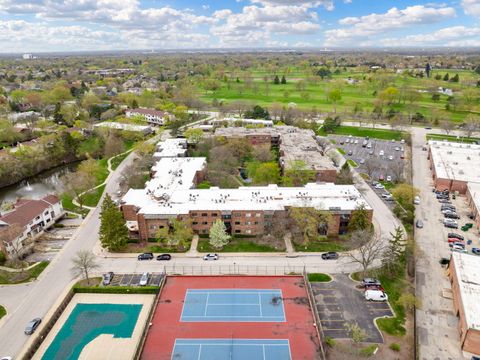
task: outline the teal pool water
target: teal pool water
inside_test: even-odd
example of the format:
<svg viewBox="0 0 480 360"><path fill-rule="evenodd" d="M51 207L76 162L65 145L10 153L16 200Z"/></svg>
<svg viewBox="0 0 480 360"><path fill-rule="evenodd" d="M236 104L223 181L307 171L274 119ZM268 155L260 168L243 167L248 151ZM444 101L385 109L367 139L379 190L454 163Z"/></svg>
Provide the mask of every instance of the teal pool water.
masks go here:
<svg viewBox="0 0 480 360"><path fill-rule="evenodd" d="M79 303L75 307L70 315L43 356L41 360L53 360L78 359L84 347L101 334L111 334L116 338L130 338L137 322L142 306L141 304L87 304Z"/></svg>

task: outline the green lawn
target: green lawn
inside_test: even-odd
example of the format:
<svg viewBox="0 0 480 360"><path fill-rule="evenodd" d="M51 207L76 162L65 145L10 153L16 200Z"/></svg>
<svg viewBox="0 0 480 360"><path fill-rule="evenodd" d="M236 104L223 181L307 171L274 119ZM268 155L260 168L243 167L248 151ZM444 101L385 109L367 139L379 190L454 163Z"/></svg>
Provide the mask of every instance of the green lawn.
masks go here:
<svg viewBox="0 0 480 360"><path fill-rule="evenodd" d="M330 240L324 240L322 241L317 241L311 242L307 245L300 244L292 242L296 252L320 252L339 251L343 251L347 250L347 246L339 242Z"/></svg>
<svg viewBox="0 0 480 360"><path fill-rule="evenodd" d="M345 155L346 155L345 149L344 151L342 148L338 147L337 150L340 154Z"/></svg>
<svg viewBox="0 0 480 360"><path fill-rule="evenodd" d="M308 280L311 282L330 282L332 279L330 275L322 273L309 273L308 276Z"/></svg>
<svg viewBox="0 0 480 360"><path fill-rule="evenodd" d="M355 127L351 126L343 126L343 125L335 129L334 134L339 135L350 135L360 137L367 137L379 139L384 140L393 140L400 141L401 139L405 139L410 135L406 133L399 131L382 129L362 128ZM317 130L317 135L323 136L327 136L328 134L324 132L322 128Z"/></svg>
<svg viewBox="0 0 480 360"><path fill-rule="evenodd" d="M121 163L130 153L126 153L121 155L120 155L112 159L111 164L111 166L112 170L116 170Z"/></svg>
<svg viewBox="0 0 480 360"><path fill-rule="evenodd" d="M6 309L4 307L0 305L0 319L6 315L7 313Z"/></svg>
<svg viewBox="0 0 480 360"><path fill-rule="evenodd" d="M0 270L0 284L15 284L27 282L35 280L47 266L48 266L49 262L45 261L38 264L32 268L28 270L21 272L11 272Z"/></svg>
<svg viewBox="0 0 480 360"><path fill-rule="evenodd" d="M350 159L348 160L347 161L350 166L354 168L358 167L358 164L353 160Z"/></svg>
<svg viewBox="0 0 480 360"><path fill-rule="evenodd" d="M468 138L463 136L459 137L451 135L437 134L427 134L427 140L437 140L441 141L446 140L452 142L470 143L477 144L475 143L480 143L480 138L476 138L474 137Z"/></svg>
<svg viewBox="0 0 480 360"><path fill-rule="evenodd" d="M281 252L286 250L284 248L280 249L275 249L274 247L263 244L259 244L254 241L247 239L238 238L234 238L225 246L220 250L215 248L209 244L208 239L200 239L197 248L198 252L263 252Z"/></svg>
<svg viewBox="0 0 480 360"><path fill-rule="evenodd" d="M155 254L168 253L183 253L188 251L190 244L186 249L182 251L175 248L165 246L157 244L153 245L149 245L153 242L149 242L147 245L134 243L129 243L126 248L118 252L125 253L138 253L151 252Z"/></svg>
<svg viewBox="0 0 480 360"><path fill-rule="evenodd" d="M62 194L61 196L62 204L63 208L67 211L69 211L84 215L86 216L88 214L89 210L90 209L82 208L78 207L73 204L73 197L67 194Z"/></svg>
<svg viewBox="0 0 480 360"><path fill-rule="evenodd" d="M96 189L91 191L84 195L84 205L87 206L93 207L97 206L98 203L104 191L106 185L105 184Z"/></svg>

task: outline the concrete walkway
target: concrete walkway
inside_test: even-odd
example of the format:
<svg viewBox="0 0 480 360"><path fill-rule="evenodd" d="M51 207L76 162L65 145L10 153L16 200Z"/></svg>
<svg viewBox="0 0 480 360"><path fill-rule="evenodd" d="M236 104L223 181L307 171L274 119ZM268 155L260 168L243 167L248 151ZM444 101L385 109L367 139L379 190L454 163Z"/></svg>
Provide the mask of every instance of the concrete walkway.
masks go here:
<svg viewBox="0 0 480 360"><path fill-rule="evenodd" d="M287 256L290 256L295 255L295 250L291 240L291 236L292 237L290 232L289 232L285 234L284 238L287 254Z"/></svg>
<svg viewBox="0 0 480 360"><path fill-rule="evenodd" d="M199 236L198 235L194 235L192 239L191 245L189 250L187 251L186 256L194 257L199 256L197 249L199 238Z"/></svg>

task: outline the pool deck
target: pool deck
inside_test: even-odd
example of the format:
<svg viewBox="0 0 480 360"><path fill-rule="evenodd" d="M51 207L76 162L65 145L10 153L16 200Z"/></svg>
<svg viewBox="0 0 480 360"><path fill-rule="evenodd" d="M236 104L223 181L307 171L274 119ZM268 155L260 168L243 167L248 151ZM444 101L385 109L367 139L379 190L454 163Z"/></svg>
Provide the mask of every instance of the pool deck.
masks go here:
<svg viewBox="0 0 480 360"><path fill-rule="evenodd" d="M143 304L131 338L113 338L113 335L108 334L104 334L98 337L85 346L79 358L87 360L93 359L116 360L129 360L133 358L140 341L142 332L148 316L149 311L153 305L154 299L154 295L122 294L76 294L72 299L32 359L36 360L40 360L70 315L77 304L82 303L91 304L89 303L118 304Z"/></svg>

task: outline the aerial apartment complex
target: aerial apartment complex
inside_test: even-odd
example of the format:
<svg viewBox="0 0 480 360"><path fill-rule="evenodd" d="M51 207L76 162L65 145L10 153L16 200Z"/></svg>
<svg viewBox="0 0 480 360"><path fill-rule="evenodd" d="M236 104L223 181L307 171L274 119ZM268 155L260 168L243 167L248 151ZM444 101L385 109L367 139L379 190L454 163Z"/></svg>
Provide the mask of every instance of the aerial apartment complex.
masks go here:
<svg viewBox="0 0 480 360"><path fill-rule="evenodd" d="M199 157L191 158L186 156L186 142L182 139L169 139L158 144L158 152L154 154L157 161L152 168L152 178L143 189L130 189L122 199L121 206L131 237L141 239L155 238L159 229L167 227L172 219L189 220L194 232L200 234L208 234L210 228L217 219L223 220L229 233L240 235L263 235L275 221L288 221L288 209L292 207L309 207L330 212L332 216L329 225L323 230L326 235L340 234L346 231L351 214L362 205L372 214L372 209L357 189L351 185L335 185L329 182L308 184L304 187L281 187L275 184L256 187L241 187L237 189L222 189L215 187L208 189L194 189L204 179L207 168L206 158Z"/></svg>

